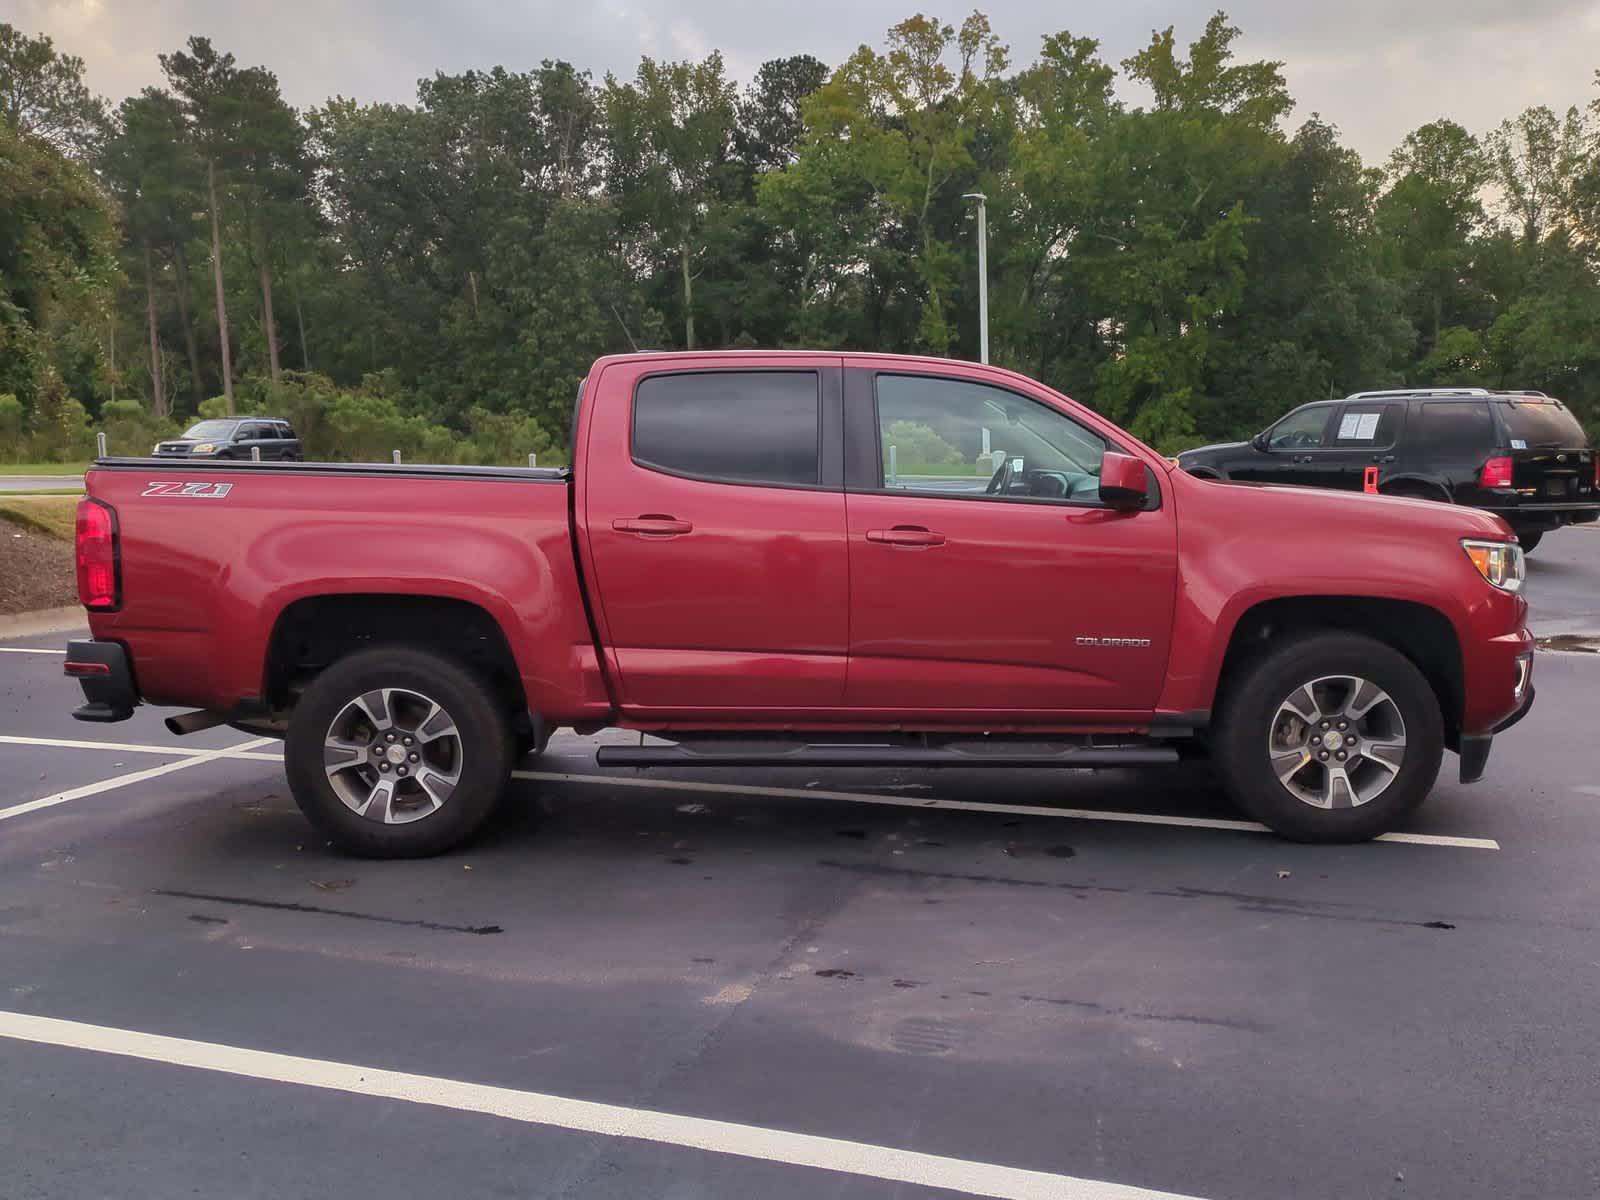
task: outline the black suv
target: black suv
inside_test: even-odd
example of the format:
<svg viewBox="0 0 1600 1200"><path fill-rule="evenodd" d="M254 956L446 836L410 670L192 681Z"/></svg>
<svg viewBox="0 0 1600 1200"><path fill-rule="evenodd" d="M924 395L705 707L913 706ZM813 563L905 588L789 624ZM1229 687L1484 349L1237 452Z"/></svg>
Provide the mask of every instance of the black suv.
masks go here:
<svg viewBox="0 0 1600 1200"><path fill-rule="evenodd" d="M280 419L257 417L203 419L185 431L181 438L158 443L153 450L154 456L219 459L252 459L257 449L263 461L303 460L301 443L288 423Z"/></svg>
<svg viewBox="0 0 1600 1200"><path fill-rule="evenodd" d="M1197 477L1363 490L1374 467L1378 492L1468 505L1495 513L1511 524L1527 552L1533 549L1547 530L1600 518L1600 456L1589 445L1582 426L1565 405L1538 392L1473 389L1418 389L1356 393L1345 398L1300 406L1249 442L1210 446L1181 453L1177 464Z"/></svg>

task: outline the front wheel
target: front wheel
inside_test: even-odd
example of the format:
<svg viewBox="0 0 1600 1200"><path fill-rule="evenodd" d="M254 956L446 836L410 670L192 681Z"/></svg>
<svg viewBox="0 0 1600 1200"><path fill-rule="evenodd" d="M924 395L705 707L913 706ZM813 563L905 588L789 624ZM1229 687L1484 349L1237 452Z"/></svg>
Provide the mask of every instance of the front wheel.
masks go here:
<svg viewBox="0 0 1600 1200"><path fill-rule="evenodd" d="M369 858L419 857L443 852L470 837L490 815L509 778L514 744L509 721L487 684L458 663L433 653L401 648L375 648L343 658L314 679L293 711L286 740L285 763L291 792L304 814L342 850Z"/></svg>
<svg viewBox="0 0 1600 1200"><path fill-rule="evenodd" d="M1435 783L1442 759L1444 732L1439 703L1428 681L1410 660L1388 646L1363 636L1329 633L1297 637L1259 657L1230 682L1213 743L1218 766L1232 796L1243 809L1282 836L1304 842L1347 842L1367 840L1391 829L1421 803Z"/></svg>

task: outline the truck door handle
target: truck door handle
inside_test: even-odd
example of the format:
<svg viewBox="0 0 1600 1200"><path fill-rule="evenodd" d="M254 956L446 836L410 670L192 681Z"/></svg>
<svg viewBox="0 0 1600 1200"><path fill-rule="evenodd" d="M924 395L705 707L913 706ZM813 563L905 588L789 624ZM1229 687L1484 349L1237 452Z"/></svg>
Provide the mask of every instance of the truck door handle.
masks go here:
<svg viewBox="0 0 1600 1200"><path fill-rule="evenodd" d="M1374 463L1391 463L1396 460L1394 455L1373 455L1370 460Z"/></svg>
<svg viewBox="0 0 1600 1200"><path fill-rule="evenodd" d="M678 520L668 515L656 514L646 514L634 519L618 519L613 521L612 526L616 531L647 536L674 536L687 534L693 531L692 523Z"/></svg>
<svg viewBox="0 0 1600 1200"><path fill-rule="evenodd" d="M919 526L900 525L889 529L870 529L866 531L866 539L871 542L914 547L929 547L943 545L947 541L944 534Z"/></svg>

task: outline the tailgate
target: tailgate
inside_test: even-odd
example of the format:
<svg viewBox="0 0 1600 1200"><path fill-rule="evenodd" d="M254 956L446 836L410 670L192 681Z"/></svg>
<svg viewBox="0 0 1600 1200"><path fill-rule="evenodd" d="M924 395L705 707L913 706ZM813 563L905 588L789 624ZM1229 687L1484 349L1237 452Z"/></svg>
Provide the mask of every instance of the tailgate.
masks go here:
<svg viewBox="0 0 1600 1200"><path fill-rule="evenodd" d="M1513 486L1522 499L1529 502L1591 502L1594 498L1594 452L1589 448L1583 428L1571 411L1557 401L1519 398L1498 405L1513 463Z"/></svg>

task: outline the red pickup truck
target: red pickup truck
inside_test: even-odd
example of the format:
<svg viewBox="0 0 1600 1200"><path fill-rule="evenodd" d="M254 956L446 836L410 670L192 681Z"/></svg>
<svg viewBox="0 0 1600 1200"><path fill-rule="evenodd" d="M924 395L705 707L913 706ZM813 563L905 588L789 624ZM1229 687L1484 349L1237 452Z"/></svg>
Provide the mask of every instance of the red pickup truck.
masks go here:
<svg viewBox="0 0 1600 1200"><path fill-rule="evenodd" d="M596 362L579 392L569 470L105 459L92 468L77 523L79 585L94 639L71 644L65 671L83 683L82 720L121 721L141 702L198 708L167 723L177 733L222 723L286 738L286 771L299 806L342 848L375 857L434 854L471 835L500 796L515 758L541 749L552 727L639 729L659 739L598 750L600 764L639 766L900 765L1120 767L1210 757L1237 804L1288 838L1321 841L1367 839L1398 823L1432 789L1445 748L1458 753L1463 782L1482 775L1492 738L1533 702L1521 548L1498 517L1429 502L1194 479L1089 409L1025 377L986 365L924 358L807 352L614 355Z"/></svg>

